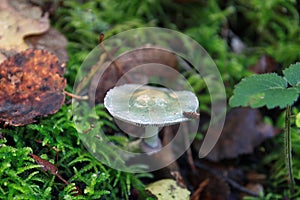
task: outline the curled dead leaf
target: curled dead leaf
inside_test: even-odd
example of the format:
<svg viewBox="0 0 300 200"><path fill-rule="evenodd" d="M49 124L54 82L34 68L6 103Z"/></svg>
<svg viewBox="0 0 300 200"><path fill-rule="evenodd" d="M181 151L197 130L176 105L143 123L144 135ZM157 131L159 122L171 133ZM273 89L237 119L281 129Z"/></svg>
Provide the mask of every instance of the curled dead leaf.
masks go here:
<svg viewBox="0 0 300 200"><path fill-rule="evenodd" d="M60 64L56 56L44 50L39 50L29 49L19 53L9 58L0 64L0 121L3 121L11 125L18 126L24 125L33 122L36 117L55 113L62 105L65 98L64 89L66 85L66 81L63 76L64 72L64 66Z"/></svg>

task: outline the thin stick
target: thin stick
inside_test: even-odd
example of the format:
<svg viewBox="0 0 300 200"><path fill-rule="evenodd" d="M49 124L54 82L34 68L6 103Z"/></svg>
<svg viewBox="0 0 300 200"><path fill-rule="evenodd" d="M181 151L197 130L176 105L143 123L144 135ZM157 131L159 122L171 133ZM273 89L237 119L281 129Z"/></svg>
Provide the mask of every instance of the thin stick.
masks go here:
<svg viewBox="0 0 300 200"><path fill-rule="evenodd" d="M44 145L52 149L56 152L56 162L58 162L58 152L61 151L54 146L52 147L48 144L46 144ZM43 141L35 139L33 140L38 143L43 144Z"/></svg>
<svg viewBox="0 0 300 200"><path fill-rule="evenodd" d="M200 195L204 188L208 185L209 181L209 180L207 177L205 180L200 183L197 189L192 195L190 199L193 200L200 199Z"/></svg>
<svg viewBox="0 0 300 200"><path fill-rule="evenodd" d="M62 181L67 185L71 184L66 180L58 173L54 174Z"/></svg>
<svg viewBox="0 0 300 200"><path fill-rule="evenodd" d="M114 59L112 55L111 56L110 52L108 52L102 42L103 42L104 38L104 34L102 32L99 37L99 43L100 47L104 52L105 53L106 53L108 57L111 61L112 63L116 68L119 75L120 76L122 76L123 75L125 79L128 83L132 82L125 74L121 67L120 66Z"/></svg>
<svg viewBox="0 0 300 200"><path fill-rule="evenodd" d="M80 92L88 85L95 74L96 72L102 68L105 62L105 60L107 56L105 53L103 54L101 54L98 62L94 65L93 65L87 75L83 77L83 78L80 82L76 88L75 94L76 92L76 94L80 94Z"/></svg>
<svg viewBox="0 0 300 200"><path fill-rule="evenodd" d="M88 96L81 96L70 93L66 91L64 91L65 94L70 97L74 99L81 100L88 100Z"/></svg>

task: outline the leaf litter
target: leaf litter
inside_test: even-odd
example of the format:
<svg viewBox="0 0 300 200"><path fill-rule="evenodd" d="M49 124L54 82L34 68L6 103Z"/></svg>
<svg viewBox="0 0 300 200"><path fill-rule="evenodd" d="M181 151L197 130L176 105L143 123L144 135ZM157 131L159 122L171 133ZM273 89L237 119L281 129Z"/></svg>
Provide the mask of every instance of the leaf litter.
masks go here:
<svg viewBox="0 0 300 200"><path fill-rule="evenodd" d="M45 50L39 50L29 49L19 53L9 58L0 64L0 121L3 121L10 125L17 126L25 125L34 122L36 117L49 115L58 111L64 102L65 97L64 90L66 86L66 81L64 77L64 65L60 63L57 57Z"/></svg>
<svg viewBox="0 0 300 200"><path fill-rule="evenodd" d="M128 76L123 80L132 83L143 83L147 82L149 76L154 76L166 77L171 79L176 78L171 76L163 71L165 70L158 71L154 71L147 67L137 68L139 65L146 64L155 63L169 66L176 69L177 63L177 59L176 55L164 49L157 47L152 46L150 47L141 47L132 51L126 53L119 56L113 60L109 60L100 66L98 67L98 71L94 74L89 87L89 96L91 97L95 94L95 103L103 102L104 97L106 93L109 89L114 87L118 82L120 85L120 78L125 74ZM134 73L125 73L135 68L135 70ZM115 66L116 62L119 68ZM94 102L90 102L91 104ZM93 100L93 98L90 99Z"/></svg>
<svg viewBox="0 0 300 200"><path fill-rule="evenodd" d="M257 109L245 108L233 108L227 115L225 122L225 124L220 137L218 141L212 150L208 155L207 158L213 161L220 161L224 159L232 159L244 154L249 154L253 153L254 149L263 142L263 141L276 135L276 131L274 127L263 122L262 121L262 117ZM199 150L199 143L195 142L194 147Z"/></svg>
<svg viewBox="0 0 300 200"><path fill-rule="evenodd" d="M14 1L2 0L0 3L0 53L2 53L2 56L0 56L0 63L4 60L4 56L10 56L14 54L23 50L27 49L28 47L24 40L25 37L31 35L44 33L50 28L50 24L47 12L43 16L42 10L38 7L34 6L30 6L21 1L17 3Z"/></svg>
<svg viewBox="0 0 300 200"><path fill-rule="evenodd" d="M50 28L49 31L39 35L34 35L26 37L25 40L29 47L32 48L41 49L45 49L52 52L53 53L59 58L60 62L65 63L69 60L68 55L66 49L67 43L67 39L60 32L53 28Z"/></svg>

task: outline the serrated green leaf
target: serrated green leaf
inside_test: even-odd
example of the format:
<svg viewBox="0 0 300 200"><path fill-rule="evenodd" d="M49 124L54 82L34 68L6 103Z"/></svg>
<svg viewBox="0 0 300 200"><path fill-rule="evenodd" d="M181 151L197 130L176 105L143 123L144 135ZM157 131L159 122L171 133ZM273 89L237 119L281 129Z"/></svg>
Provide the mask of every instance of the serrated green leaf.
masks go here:
<svg viewBox="0 0 300 200"><path fill-rule="evenodd" d="M296 101L298 97L298 93L297 89L293 88L282 89L278 89L274 88L276 89L271 89L267 91L266 90L266 95L265 100L267 108L273 108L277 106L278 106L281 108L283 108L287 106L287 105L291 105Z"/></svg>
<svg viewBox="0 0 300 200"><path fill-rule="evenodd" d="M248 106L256 108L263 106L267 106L267 108L273 108L277 106L282 108L286 106L286 105L290 105L294 103L298 96L298 90L295 88L287 88L287 84L286 80L282 77L274 73L269 74L254 75L244 79L238 84L236 86L234 90L234 95L230 99L229 105L234 107L237 106Z"/></svg>
<svg viewBox="0 0 300 200"><path fill-rule="evenodd" d="M290 67L284 70L283 69L283 73L286 79L290 85L295 86L299 86L300 82L300 62L298 62L295 64L290 65Z"/></svg>
<svg viewBox="0 0 300 200"><path fill-rule="evenodd" d="M296 88L298 91L299 94L300 92L300 86L299 84Z"/></svg>

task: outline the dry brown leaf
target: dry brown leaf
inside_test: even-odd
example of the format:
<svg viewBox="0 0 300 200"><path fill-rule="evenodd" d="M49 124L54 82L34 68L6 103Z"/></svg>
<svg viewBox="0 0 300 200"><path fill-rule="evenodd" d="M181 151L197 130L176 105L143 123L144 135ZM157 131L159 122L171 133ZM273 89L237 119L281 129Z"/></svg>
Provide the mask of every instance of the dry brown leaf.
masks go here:
<svg viewBox="0 0 300 200"><path fill-rule="evenodd" d="M62 105L65 99L64 90L66 85L66 81L63 76L64 72L64 67L60 64L56 56L44 50L37 50L29 49L19 53L9 58L0 64L0 121L3 121L11 125L18 126L27 124L33 122L35 117L44 116L55 113Z"/></svg>
<svg viewBox="0 0 300 200"><path fill-rule="evenodd" d="M0 63L2 63L6 58L6 56L0 53Z"/></svg>
<svg viewBox="0 0 300 200"><path fill-rule="evenodd" d="M262 55L260 59L258 60L256 64L250 67L249 70L253 72L258 74L274 72L279 69L279 63L276 62L275 59L270 56L266 55Z"/></svg>
<svg viewBox="0 0 300 200"><path fill-rule="evenodd" d="M103 102L103 99L106 93L110 88L114 87L123 75L130 70L136 67L140 66L144 64L148 64L152 63L164 65L174 68L176 68L177 64L177 59L176 55L164 49L157 47L143 47L126 53L121 55L114 60L114 64L111 61L107 69L102 67L102 68L96 72L91 82L89 90L89 96L91 97L95 96L95 103ZM160 70L154 70L149 67L144 68L139 68L133 73L124 78L125 81L127 77L130 83L138 83L142 84L146 82L149 76L156 76L168 78L170 79L175 78L173 74L169 74L164 71L164 69ZM116 62L121 69L118 69L115 65ZM89 98L93 100L94 98ZM93 104L94 102L89 102Z"/></svg>
<svg viewBox="0 0 300 200"><path fill-rule="evenodd" d="M31 2L31 0L11 0L9 1L8 1L10 6L19 13L23 16L26 17L35 19L39 19L40 18L42 14L41 10L39 6L34 6Z"/></svg>
<svg viewBox="0 0 300 200"><path fill-rule="evenodd" d="M24 40L24 37L30 35L43 33L48 30L50 25L47 13L42 17L42 11L37 7L24 7L26 8L21 7L20 10L17 10L10 4L15 1L1 0L0 3L0 50L2 53L7 51L10 52L10 51L19 52L28 48L28 47ZM27 15L24 14L27 13Z"/></svg>
<svg viewBox="0 0 300 200"><path fill-rule="evenodd" d="M253 152L254 148L263 142L265 139L270 138L276 135L275 129L271 126L262 122L261 115L257 109L245 108L233 108L228 114L226 118L225 124L220 137L217 143L214 147L212 151L208 154L207 158L214 161L218 161L224 159L235 158L240 155L245 154L249 154ZM196 147L198 145L195 143Z"/></svg>
<svg viewBox="0 0 300 200"><path fill-rule="evenodd" d="M53 28L50 28L50 30L43 34L39 35L29 36L24 39L31 48L44 49L53 53L59 58L60 62L65 63L68 61L68 55L66 50L67 40L60 32Z"/></svg>

